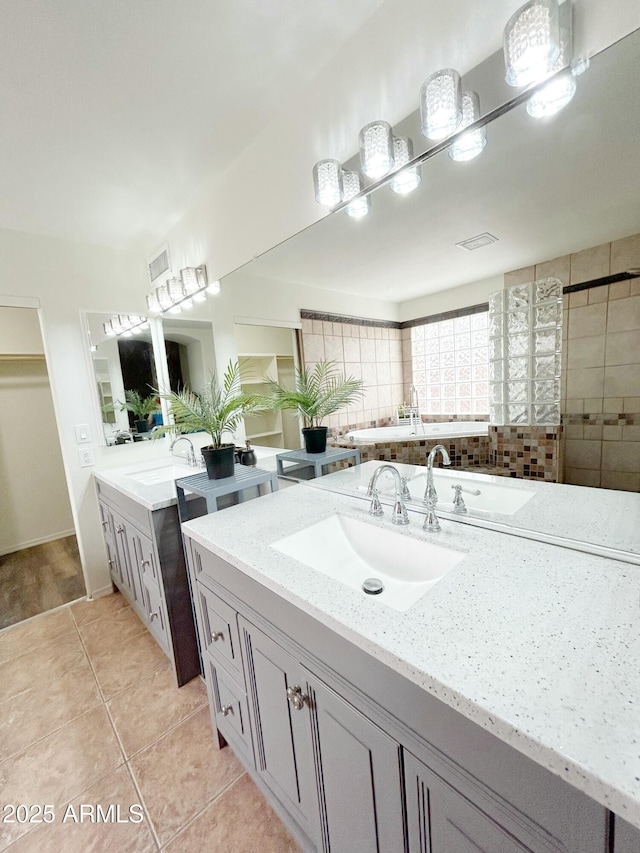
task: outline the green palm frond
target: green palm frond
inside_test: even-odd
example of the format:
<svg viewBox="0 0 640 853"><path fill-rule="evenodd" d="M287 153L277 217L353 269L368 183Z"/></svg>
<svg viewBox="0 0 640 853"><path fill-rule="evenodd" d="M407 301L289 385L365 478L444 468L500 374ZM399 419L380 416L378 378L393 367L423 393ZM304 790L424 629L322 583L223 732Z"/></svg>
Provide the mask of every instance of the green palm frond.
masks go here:
<svg viewBox="0 0 640 853"><path fill-rule="evenodd" d="M213 446L217 448L222 444L223 432L234 433L245 415L262 411L270 408L269 402L264 397L245 393L242 389L242 374L238 362L230 362L220 383L216 375L212 374L207 385L198 393L186 388L178 392L160 393L169 403L175 423L156 430L156 434L171 432L185 433L203 431L211 436Z"/></svg>
<svg viewBox="0 0 640 853"><path fill-rule="evenodd" d="M137 420L141 420L158 410L157 395L153 394L144 398L135 390L125 390L125 398L124 402L117 401L121 411L128 411L132 412Z"/></svg>
<svg viewBox="0 0 640 853"><path fill-rule="evenodd" d="M273 380L265 377L264 381L268 384L272 395L273 404L276 409L295 409L303 418L305 427L319 426L324 418L356 402L364 394L364 386L362 381L339 371L336 361L323 361L315 364L312 369L301 368L296 371L295 390L286 389Z"/></svg>

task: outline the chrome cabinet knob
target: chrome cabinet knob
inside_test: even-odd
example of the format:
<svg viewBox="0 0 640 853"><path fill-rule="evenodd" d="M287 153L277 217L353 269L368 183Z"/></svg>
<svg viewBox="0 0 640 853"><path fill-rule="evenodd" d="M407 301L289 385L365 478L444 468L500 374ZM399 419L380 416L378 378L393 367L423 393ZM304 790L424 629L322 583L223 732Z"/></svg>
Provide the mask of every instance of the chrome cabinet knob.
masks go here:
<svg viewBox="0 0 640 853"><path fill-rule="evenodd" d="M157 612L151 612L150 615L150 621L152 622L157 618L159 617L159 613Z"/></svg>
<svg viewBox="0 0 640 853"><path fill-rule="evenodd" d="M103 520L101 523L104 529L105 528L108 526L108 520Z"/></svg>
<svg viewBox="0 0 640 853"><path fill-rule="evenodd" d="M302 693L301 685L294 685L286 690L287 699L295 710L302 710L304 706L305 702L307 702L309 698L307 694Z"/></svg>
<svg viewBox="0 0 640 853"><path fill-rule="evenodd" d="M116 532L120 534L124 533L124 525L120 524L119 523L116 527Z"/></svg>
<svg viewBox="0 0 640 853"><path fill-rule="evenodd" d="M233 713L233 706L230 704L226 705L222 705L221 710L222 715L226 717L227 716L231 713Z"/></svg>
<svg viewBox="0 0 640 853"><path fill-rule="evenodd" d="M108 565L111 569L114 565L114 561L110 559L108 561Z"/></svg>
<svg viewBox="0 0 640 853"><path fill-rule="evenodd" d="M222 631L216 631L211 634L211 640L212 642L216 642L221 639L224 639L224 635Z"/></svg>

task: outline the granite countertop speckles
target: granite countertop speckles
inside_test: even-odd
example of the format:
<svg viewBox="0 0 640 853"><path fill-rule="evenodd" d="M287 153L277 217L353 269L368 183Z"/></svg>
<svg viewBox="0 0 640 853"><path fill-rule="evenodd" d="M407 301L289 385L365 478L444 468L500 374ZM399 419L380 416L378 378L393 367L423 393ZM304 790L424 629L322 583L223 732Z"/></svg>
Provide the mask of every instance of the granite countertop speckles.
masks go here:
<svg viewBox="0 0 640 853"><path fill-rule="evenodd" d="M626 563L443 519L436 544L465 552L465 558L410 609L399 614L379 601L330 580L268 545L337 512L391 529L389 512L380 520L369 517L367 503L350 496L302 485L189 522L183 526L188 536L302 609L418 685L640 828L640 615L640 569ZM410 511L411 525L396 531L401 536L428 537L421 529L423 517Z"/></svg>

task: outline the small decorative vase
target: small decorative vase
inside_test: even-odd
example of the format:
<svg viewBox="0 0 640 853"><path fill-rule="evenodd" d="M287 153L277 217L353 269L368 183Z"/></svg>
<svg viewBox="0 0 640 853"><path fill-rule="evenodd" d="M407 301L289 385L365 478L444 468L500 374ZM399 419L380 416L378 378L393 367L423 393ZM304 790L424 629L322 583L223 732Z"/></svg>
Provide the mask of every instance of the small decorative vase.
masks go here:
<svg viewBox="0 0 640 853"><path fill-rule="evenodd" d="M305 448L307 453L322 453L326 452L327 435L328 429L326 426L321 426L317 427L307 427L302 429Z"/></svg>
<svg viewBox="0 0 640 853"><path fill-rule="evenodd" d="M206 468L209 479L224 479L234 476L235 446L232 444L226 444L216 448L210 446L202 448L202 454L205 461Z"/></svg>

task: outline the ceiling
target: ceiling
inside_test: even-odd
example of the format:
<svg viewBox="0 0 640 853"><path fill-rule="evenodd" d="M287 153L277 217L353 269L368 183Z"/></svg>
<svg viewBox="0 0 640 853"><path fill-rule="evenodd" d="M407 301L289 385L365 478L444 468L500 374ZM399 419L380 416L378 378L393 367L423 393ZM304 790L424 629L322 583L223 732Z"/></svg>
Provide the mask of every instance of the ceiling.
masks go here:
<svg viewBox="0 0 640 853"><path fill-rule="evenodd" d="M640 88L637 82L637 58L640 53L640 29L592 59L589 70L577 80L577 91L572 103L551 119L535 120L527 115L523 104L492 122L487 129L488 144L480 157L466 163L455 163L444 150L422 165L422 184L409 196L398 196L385 185L372 193L370 214L355 221L339 210L242 268L242 274L397 302L401 302L477 281L640 232L640 158L637 153L640 136ZM484 232L494 235L499 241L470 253L455 244ZM419 139L418 115L409 118L408 134Z"/></svg>
<svg viewBox="0 0 640 853"><path fill-rule="evenodd" d="M223 171L272 115L329 61L334 53L381 4L383 0L323 0L317 3L294 0L25 0L1 0L0 23L0 227L118 246L133 243L154 229L166 227L180 214L204 175Z"/></svg>

